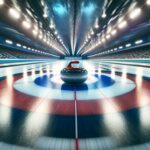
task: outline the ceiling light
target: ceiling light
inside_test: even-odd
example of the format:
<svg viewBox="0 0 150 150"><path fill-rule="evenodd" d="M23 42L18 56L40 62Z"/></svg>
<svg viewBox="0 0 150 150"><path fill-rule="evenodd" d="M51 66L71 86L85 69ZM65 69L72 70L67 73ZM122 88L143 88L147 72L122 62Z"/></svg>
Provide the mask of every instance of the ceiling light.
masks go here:
<svg viewBox="0 0 150 150"><path fill-rule="evenodd" d="M43 41L46 42L46 38L44 38Z"/></svg>
<svg viewBox="0 0 150 150"><path fill-rule="evenodd" d="M51 23L49 27L52 29L54 28L54 25L52 24Z"/></svg>
<svg viewBox="0 0 150 150"><path fill-rule="evenodd" d="M97 25L96 23L95 28L98 29L99 27L98 23Z"/></svg>
<svg viewBox="0 0 150 150"><path fill-rule="evenodd" d="M125 21L121 21L123 22L119 23L118 27L121 29L127 26L127 22Z"/></svg>
<svg viewBox="0 0 150 150"><path fill-rule="evenodd" d="M91 37L89 34L88 38L90 39Z"/></svg>
<svg viewBox="0 0 150 150"><path fill-rule="evenodd" d="M150 0L147 0L146 3L148 5L150 5Z"/></svg>
<svg viewBox="0 0 150 150"><path fill-rule="evenodd" d="M109 39L110 39L110 35L107 35L106 38Z"/></svg>
<svg viewBox="0 0 150 150"><path fill-rule="evenodd" d="M43 37L40 33L39 38L40 39L44 38Z"/></svg>
<svg viewBox="0 0 150 150"><path fill-rule="evenodd" d="M103 12L102 17L102 18L106 18L106 16L107 16L105 12Z"/></svg>
<svg viewBox="0 0 150 150"><path fill-rule="evenodd" d="M17 43L16 45L17 47L21 47L21 44Z"/></svg>
<svg viewBox="0 0 150 150"><path fill-rule="evenodd" d="M0 5L3 5L4 4L4 0L0 0Z"/></svg>
<svg viewBox="0 0 150 150"><path fill-rule="evenodd" d="M91 33L91 35L94 35L94 32L92 28Z"/></svg>
<svg viewBox="0 0 150 150"><path fill-rule="evenodd" d="M129 19L134 19L140 15L141 13L141 9L140 8L136 8L136 9L132 11L129 17L131 18Z"/></svg>
<svg viewBox="0 0 150 150"><path fill-rule="evenodd" d="M130 47L132 45L130 44L126 44L126 47Z"/></svg>
<svg viewBox="0 0 150 150"><path fill-rule="evenodd" d="M48 16L48 14L44 13L43 16L45 18L49 17Z"/></svg>
<svg viewBox="0 0 150 150"><path fill-rule="evenodd" d="M117 30L114 29L111 33L111 35L116 35L117 31Z"/></svg>
<svg viewBox="0 0 150 150"><path fill-rule="evenodd" d="M102 38L102 42L105 42L107 40L104 38Z"/></svg>
<svg viewBox="0 0 150 150"><path fill-rule="evenodd" d="M124 17L119 17L118 22L119 23L123 21Z"/></svg>
<svg viewBox="0 0 150 150"><path fill-rule="evenodd" d="M20 17L20 13L14 8L10 8L9 10L9 14L12 18L17 19L21 18Z"/></svg>
<svg viewBox="0 0 150 150"><path fill-rule="evenodd" d="M24 46L22 47L25 49L28 47Z"/></svg>
<svg viewBox="0 0 150 150"><path fill-rule="evenodd" d="M38 31L38 25L35 24L34 26L34 30Z"/></svg>
<svg viewBox="0 0 150 150"><path fill-rule="evenodd" d="M41 30L39 36L39 39L42 39L43 38L43 34Z"/></svg>
<svg viewBox="0 0 150 150"><path fill-rule="evenodd" d="M8 44L12 44L14 43L10 40L6 40L4 41Z"/></svg>
<svg viewBox="0 0 150 150"><path fill-rule="evenodd" d="M94 27L97 29L99 28L99 23L97 22L99 22L97 17Z"/></svg>
<svg viewBox="0 0 150 150"><path fill-rule="evenodd" d="M123 47L124 46L120 46L119 49L122 49Z"/></svg>
<svg viewBox="0 0 150 150"><path fill-rule="evenodd" d="M139 40L135 42L135 44L139 44L143 43L143 40Z"/></svg>
<svg viewBox="0 0 150 150"><path fill-rule="evenodd" d="M32 32L35 37L38 33L38 31L34 29Z"/></svg>
<svg viewBox="0 0 150 150"><path fill-rule="evenodd" d="M54 33L56 36L58 34L56 30Z"/></svg>
<svg viewBox="0 0 150 150"><path fill-rule="evenodd" d="M22 23L23 27L27 29L31 28L31 23L27 21L23 21Z"/></svg>
<svg viewBox="0 0 150 150"><path fill-rule="evenodd" d="M110 26L107 31L107 33L110 33L112 28Z"/></svg>

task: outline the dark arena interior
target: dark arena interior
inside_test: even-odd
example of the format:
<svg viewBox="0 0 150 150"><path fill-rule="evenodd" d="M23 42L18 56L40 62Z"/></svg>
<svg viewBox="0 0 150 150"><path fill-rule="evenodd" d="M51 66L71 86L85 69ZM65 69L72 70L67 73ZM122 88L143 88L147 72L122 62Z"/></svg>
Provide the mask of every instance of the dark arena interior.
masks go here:
<svg viewBox="0 0 150 150"><path fill-rule="evenodd" d="M150 150L150 0L0 0L0 150Z"/></svg>

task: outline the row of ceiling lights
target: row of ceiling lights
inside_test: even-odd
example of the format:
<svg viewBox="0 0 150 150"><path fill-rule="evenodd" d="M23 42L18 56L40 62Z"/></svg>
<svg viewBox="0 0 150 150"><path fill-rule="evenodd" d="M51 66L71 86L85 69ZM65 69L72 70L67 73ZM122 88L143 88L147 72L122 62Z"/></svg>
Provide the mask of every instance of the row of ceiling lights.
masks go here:
<svg viewBox="0 0 150 150"><path fill-rule="evenodd" d="M128 43L124 46L121 45L110 50L108 50L101 52L100 53L88 56L89 58L97 56L101 56L107 54L118 51L118 50L122 50L124 48L128 48L132 46L132 44L130 43ZM133 43L136 45L138 45L143 43L143 40L141 39L136 41Z"/></svg>
<svg viewBox="0 0 150 150"><path fill-rule="evenodd" d="M44 52L40 50L35 49L24 45L19 44L21 43L16 43L16 45L17 47L25 49L30 51L31 52L37 52L37 53L46 55L56 57L60 57L56 55L55 55L45 52ZM8 39L6 39L5 42L10 45L14 44L14 42L12 40Z"/></svg>
<svg viewBox="0 0 150 150"><path fill-rule="evenodd" d="M117 32L120 30L125 29L123 28L127 27L128 24L126 20L123 20L123 17L119 19L117 25L117 27L112 27L110 26L108 27L105 35L101 36L102 37L98 39L97 42L92 43L94 44L91 44L89 48L85 47L84 46L88 43L89 39L90 41L93 34L94 36L94 32L92 28L91 31L88 35L88 36L85 41L82 47L82 48L84 47L82 55L83 55L91 51L97 47L101 45L106 43L106 41L109 41L111 37L116 36ZM142 12L141 8L137 8L133 10L129 15L129 19L133 20L137 18ZM99 28L98 21L97 19L96 21L97 23L95 24L95 28ZM150 0L147 0L146 3L148 5L150 5ZM81 48L80 51L82 50ZM104 19L104 16L103 17Z"/></svg>
<svg viewBox="0 0 150 150"><path fill-rule="evenodd" d="M65 55L65 54L61 48L61 47L57 45L59 44L55 45L57 44L53 41L50 41L50 33L48 30L47 34L44 35L41 28L39 31L39 28L37 24L33 25L31 24L33 23L31 23L30 18L29 20L26 16L26 19L22 21L22 27L27 30L31 29L34 37L38 37L40 41L45 43L43 44L47 44L46 45L51 47L62 54ZM9 8L8 12L12 19L17 20L21 18L21 14L20 10L19 10L15 8ZM59 36L56 30L55 30L54 34L56 35L60 42L63 46L64 48L65 44L64 46L62 39ZM4 5L4 0L0 0L0 6ZM54 25L51 23L50 27L51 29L53 28L54 30ZM33 26L33 28L33 30L32 27ZM65 48L66 50L66 47Z"/></svg>
<svg viewBox="0 0 150 150"><path fill-rule="evenodd" d="M106 44L104 43L112 37L110 36L115 36L117 34L118 30L121 30L127 26L127 21L125 20L120 20L118 24L117 28L111 29L113 28L109 27L106 33L106 35L104 35L100 38L102 39L97 40L99 41L95 43L97 44L92 45L88 50L83 53L84 54L92 50L98 46L104 44ZM137 17L141 14L141 10L142 9L138 8L136 9L130 14L129 18L132 19L136 18Z"/></svg>

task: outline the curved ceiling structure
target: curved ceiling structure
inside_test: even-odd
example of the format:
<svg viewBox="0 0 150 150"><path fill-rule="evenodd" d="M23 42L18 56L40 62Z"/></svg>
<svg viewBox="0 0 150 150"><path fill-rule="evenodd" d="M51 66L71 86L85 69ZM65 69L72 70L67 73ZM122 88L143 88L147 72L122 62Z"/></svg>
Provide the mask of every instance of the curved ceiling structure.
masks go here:
<svg viewBox="0 0 150 150"><path fill-rule="evenodd" d="M37 0L39 1L31 0L0 0L0 35L5 39L13 40L14 43L21 48L21 46L25 45L24 48L27 52L39 53L53 57L80 56L87 58L97 57L107 55L112 53L116 53L121 50L125 50L127 48L149 43L149 34L150 30L148 30L150 25L150 4L149 0L88 0Z"/></svg>

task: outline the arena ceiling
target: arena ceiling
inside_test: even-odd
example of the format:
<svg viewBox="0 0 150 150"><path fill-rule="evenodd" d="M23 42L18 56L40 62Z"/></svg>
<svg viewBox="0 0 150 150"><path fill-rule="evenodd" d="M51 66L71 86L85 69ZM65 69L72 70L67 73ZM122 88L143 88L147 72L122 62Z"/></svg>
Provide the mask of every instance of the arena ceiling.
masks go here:
<svg viewBox="0 0 150 150"><path fill-rule="evenodd" d="M129 45L129 42L138 42L142 38L149 37L150 17L150 4L149 0L0 0L0 34L6 38L11 39L22 46L23 45L27 45L26 48L31 47L33 48L28 50L34 51L39 50L45 52L45 54L50 54L53 56L79 56L92 57L96 56L105 55L109 53L115 52L119 49L124 49L119 45Z"/></svg>

